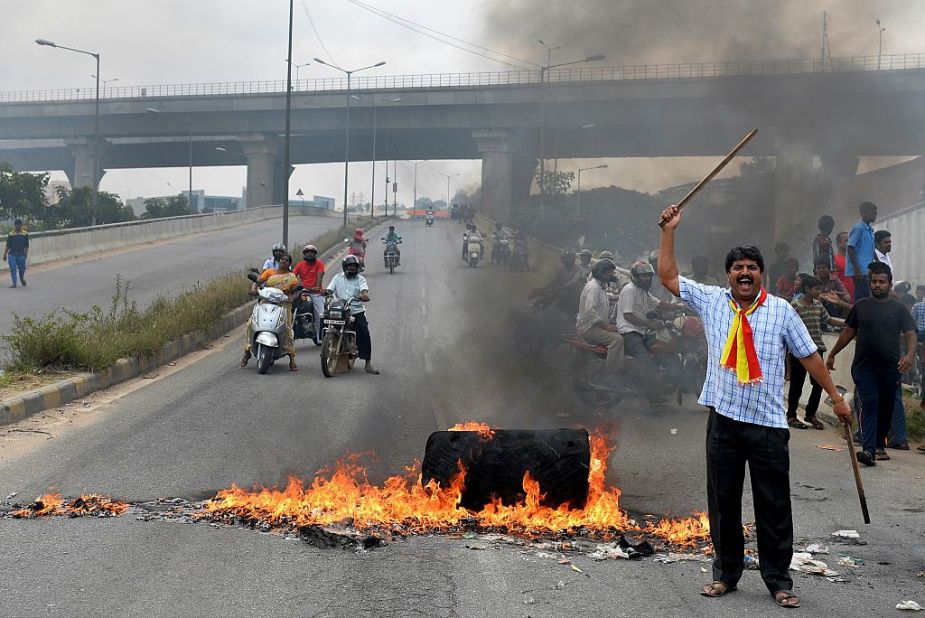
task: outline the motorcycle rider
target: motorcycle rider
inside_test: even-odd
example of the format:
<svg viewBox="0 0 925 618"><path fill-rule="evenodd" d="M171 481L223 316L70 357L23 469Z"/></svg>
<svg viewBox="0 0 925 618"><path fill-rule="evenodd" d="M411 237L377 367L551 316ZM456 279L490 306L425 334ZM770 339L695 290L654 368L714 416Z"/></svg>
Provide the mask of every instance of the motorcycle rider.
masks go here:
<svg viewBox="0 0 925 618"><path fill-rule="evenodd" d="M656 374L649 351L656 339L654 331L664 328L662 322L647 317L651 312L661 310L670 310L677 307L669 302L659 300L650 291L655 271L649 262L639 260L632 265L630 273L631 281L622 288L618 303L616 326L618 331L623 337L626 354L634 358L642 369L641 375L652 376Z"/></svg>
<svg viewBox="0 0 925 618"><path fill-rule="evenodd" d="M480 258L482 253L482 237L475 224L473 223L467 223L467 230L464 234L462 257L463 261L468 260L469 248L469 243L477 243L479 247Z"/></svg>
<svg viewBox="0 0 925 618"><path fill-rule="evenodd" d="M583 282L589 280L592 266L591 263L593 255L591 251L587 249L582 249L578 254L579 262L577 267L579 272L578 276Z"/></svg>
<svg viewBox="0 0 925 618"><path fill-rule="evenodd" d="M365 373L378 376L380 372L371 365L371 340L368 323L363 303L369 302L369 288L366 278L359 273L360 264L356 256L350 255L344 257L341 263L343 272L336 274L328 284L327 289L336 298L350 302L350 310L353 317L359 358L365 360Z"/></svg>
<svg viewBox="0 0 925 618"><path fill-rule="evenodd" d="M365 261L365 255L368 242L364 235L362 228L356 228L347 253L357 257L361 270Z"/></svg>
<svg viewBox="0 0 925 618"><path fill-rule="evenodd" d="M286 245L279 243L272 245L272 257L265 260L261 269L261 273L269 269L275 269L279 267L279 260L283 255L287 253Z"/></svg>
<svg viewBox="0 0 925 618"><path fill-rule="evenodd" d="M591 270L591 280L584 285L581 293L576 320L576 329L580 338L588 345L603 346L608 349L606 364L608 370L615 374L620 372L624 366L624 338L617 331L617 327L610 323L609 316L610 311L606 291L606 285L614 277L616 270L615 264L610 260L604 259L597 262Z"/></svg>
<svg viewBox="0 0 925 618"><path fill-rule="evenodd" d="M402 240L401 236L395 231L395 226L390 224L388 231L383 240L387 246L391 243L394 243L398 261L399 266L400 264L400 251L398 247Z"/></svg>
<svg viewBox="0 0 925 618"><path fill-rule="evenodd" d="M539 298L538 305L545 305L555 304L570 315L574 315L578 308L579 295L582 293L585 282L580 276L580 272L577 266L574 252L567 250L563 250L560 255L561 268L555 279L546 287L533 290L530 294L530 298Z"/></svg>
<svg viewBox="0 0 925 618"><path fill-rule="evenodd" d="M323 262L317 258L318 252L314 245L308 244L302 249L303 260L297 264L293 270L294 274L299 277L302 287L308 291L314 311L315 321L315 340L320 340L321 320L324 308L324 295L323 280L325 272L325 267ZM296 303L300 302L297 298Z"/></svg>

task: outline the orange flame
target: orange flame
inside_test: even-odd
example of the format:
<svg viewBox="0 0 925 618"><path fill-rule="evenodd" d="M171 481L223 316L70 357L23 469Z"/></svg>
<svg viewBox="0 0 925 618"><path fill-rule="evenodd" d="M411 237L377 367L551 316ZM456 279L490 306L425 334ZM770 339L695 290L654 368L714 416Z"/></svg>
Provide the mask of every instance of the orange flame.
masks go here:
<svg viewBox="0 0 925 618"><path fill-rule="evenodd" d="M124 502L113 500L108 497L97 494L85 494L73 500L64 500L59 492L40 496L33 504L13 512L11 516L15 518L33 518L55 516L63 516L78 517L88 515L113 516L121 515L129 509L129 505Z"/></svg>
<svg viewBox="0 0 925 618"><path fill-rule="evenodd" d="M449 431L466 431L477 432L482 439L492 439L496 432L486 423L475 421L467 421L463 423L458 423L449 429Z"/></svg>
<svg viewBox="0 0 925 618"><path fill-rule="evenodd" d="M607 459L611 449L604 431L592 432L590 439L591 454L588 498L584 508L572 508L566 504L553 508L541 505L543 496L539 483L526 472L522 481L526 499L515 504L504 504L497 498L474 513L459 506L465 481L466 469L459 463L460 472L445 489L433 480L423 487L418 464L407 468L404 476L391 476L380 486L369 484L366 471L355 456L338 460L333 473L317 476L307 489L300 480L291 476L285 489L259 487L249 491L235 486L221 491L204 506L204 515L216 518L239 517L247 521L296 526L350 523L357 529L384 528L400 533L442 532L463 527L483 530L502 529L508 532L528 535L583 531L605 536L620 531L639 530L639 526L619 507L620 489L606 486ZM684 534L674 532L666 520L650 530L661 537L671 533L673 542L686 543ZM482 423L464 423L452 430L477 430L490 437L495 432ZM702 527L689 526L692 535L701 539Z"/></svg>
<svg viewBox="0 0 925 618"><path fill-rule="evenodd" d="M697 512L691 517L679 520L671 520L664 518L657 523L648 522L644 530L648 534L659 537L672 544L690 547L710 542L710 528L707 513Z"/></svg>

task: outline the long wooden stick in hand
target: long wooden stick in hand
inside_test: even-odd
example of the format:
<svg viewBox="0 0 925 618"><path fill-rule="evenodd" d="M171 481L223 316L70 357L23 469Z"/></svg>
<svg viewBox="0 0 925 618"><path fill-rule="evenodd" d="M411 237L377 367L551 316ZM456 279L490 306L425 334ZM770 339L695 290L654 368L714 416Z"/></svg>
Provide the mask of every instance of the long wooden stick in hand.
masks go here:
<svg viewBox="0 0 925 618"><path fill-rule="evenodd" d="M708 175L701 180L676 206L679 211L710 181L728 164L749 141L757 135L758 129L756 128L747 134Z"/></svg>
<svg viewBox="0 0 925 618"><path fill-rule="evenodd" d="M847 449L853 472L857 491L865 524L870 524L870 518L865 493L861 476L856 458L850 423L844 422L845 437L848 445Z"/></svg>

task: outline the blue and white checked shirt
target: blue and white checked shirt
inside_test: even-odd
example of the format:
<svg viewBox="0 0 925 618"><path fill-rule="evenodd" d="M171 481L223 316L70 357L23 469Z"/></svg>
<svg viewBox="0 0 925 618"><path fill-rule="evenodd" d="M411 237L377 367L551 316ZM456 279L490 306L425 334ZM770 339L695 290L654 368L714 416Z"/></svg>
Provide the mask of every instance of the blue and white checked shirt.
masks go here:
<svg viewBox="0 0 925 618"><path fill-rule="evenodd" d="M920 333L925 332L925 301L917 302L912 308L911 312L916 324L917 331Z"/></svg>
<svg viewBox="0 0 925 618"><path fill-rule="evenodd" d="M817 352L817 347L799 316L786 300L771 295L748 317L764 380L756 384L740 385L734 372L720 366L722 354L734 316L729 302L732 297L729 289L700 284L684 277L679 277L681 298L701 316L708 345L707 372L703 390L698 401L701 405L713 407L720 414L738 421L770 427L787 429L787 424L783 398L785 352L789 350L795 357L804 358Z"/></svg>

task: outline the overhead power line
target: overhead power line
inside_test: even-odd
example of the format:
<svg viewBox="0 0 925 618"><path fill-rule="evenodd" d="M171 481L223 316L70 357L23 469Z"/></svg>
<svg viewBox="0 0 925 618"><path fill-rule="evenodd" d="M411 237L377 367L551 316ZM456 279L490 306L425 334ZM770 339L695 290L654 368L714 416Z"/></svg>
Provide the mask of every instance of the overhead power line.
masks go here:
<svg viewBox="0 0 925 618"><path fill-rule="evenodd" d="M319 43L319 44L328 60L330 60L333 64L337 64L335 60L326 47L320 34L313 20L307 4L307 0L300 0L305 13Z"/></svg>
<svg viewBox="0 0 925 618"><path fill-rule="evenodd" d="M347 2L374 14L395 24L436 41L474 55L478 56L519 69L524 69L526 65L538 68L539 65L465 40L436 30L365 3L360 0L347 0ZM500 58L507 58L510 62Z"/></svg>

